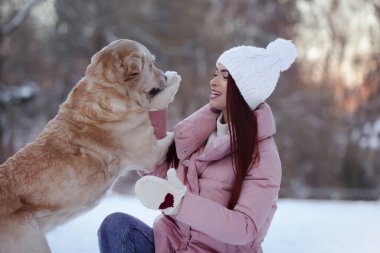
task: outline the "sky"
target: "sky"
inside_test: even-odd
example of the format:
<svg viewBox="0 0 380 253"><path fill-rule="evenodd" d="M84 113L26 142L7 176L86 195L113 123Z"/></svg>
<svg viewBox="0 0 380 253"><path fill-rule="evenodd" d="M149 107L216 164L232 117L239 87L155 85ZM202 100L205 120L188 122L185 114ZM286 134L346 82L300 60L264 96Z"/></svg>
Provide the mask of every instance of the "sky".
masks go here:
<svg viewBox="0 0 380 253"><path fill-rule="evenodd" d="M380 253L380 201L344 201L310 200L280 199L277 212L263 244L264 253ZM109 214L115 212L125 212L135 216L151 226L155 218L160 212L144 208L134 196L125 197L114 193L109 195L94 209L70 222L55 229L47 235L48 241L53 253L98 253L97 238L97 230L104 218Z"/></svg>

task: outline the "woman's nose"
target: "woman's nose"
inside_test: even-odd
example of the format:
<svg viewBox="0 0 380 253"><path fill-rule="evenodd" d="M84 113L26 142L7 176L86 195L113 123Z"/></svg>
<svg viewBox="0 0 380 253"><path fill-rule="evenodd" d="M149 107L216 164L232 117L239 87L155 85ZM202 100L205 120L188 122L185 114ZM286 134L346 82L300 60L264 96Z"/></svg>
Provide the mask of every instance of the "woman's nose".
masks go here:
<svg viewBox="0 0 380 253"><path fill-rule="evenodd" d="M210 81L210 85L211 87L215 87L216 85L216 77L212 78Z"/></svg>

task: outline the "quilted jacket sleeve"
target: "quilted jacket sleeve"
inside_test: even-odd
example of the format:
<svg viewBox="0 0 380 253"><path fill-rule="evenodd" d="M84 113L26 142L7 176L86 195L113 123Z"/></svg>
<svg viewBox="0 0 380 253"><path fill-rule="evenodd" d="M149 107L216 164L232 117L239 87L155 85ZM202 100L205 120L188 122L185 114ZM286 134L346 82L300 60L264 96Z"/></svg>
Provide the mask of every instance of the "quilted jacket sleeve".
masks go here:
<svg viewBox="0 0 380 253"><path fill-rule="evenodd" d="M167 113L167 109L162 109L164 110L153 111L149 111L149 114L152 126L153 126L154 130L155 137L158 139L163 139L166 135L166 129ZM145 173L144 171L138 170L137 172L140 176L151 175L158 176L164 178L166 177L166 172L168 169L168 165L165 161L155 169L154 172L150 173Z"/></svg>
<svg viewBox="0 0 380 253"><path fill-rule="evenodd" d="M152 126L153 126L154 130L155 137L158 139L161 139L165 137L166 135L166 128L167 114L167 110L165 109L161 110L155 111L149 111L149 114Z"/></svg>

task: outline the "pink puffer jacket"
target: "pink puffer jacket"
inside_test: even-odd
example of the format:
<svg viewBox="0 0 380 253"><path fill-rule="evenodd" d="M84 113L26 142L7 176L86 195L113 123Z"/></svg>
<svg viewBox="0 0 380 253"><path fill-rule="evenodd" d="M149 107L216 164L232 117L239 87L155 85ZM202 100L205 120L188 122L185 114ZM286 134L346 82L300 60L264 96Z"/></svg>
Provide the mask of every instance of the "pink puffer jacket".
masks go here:
<svg viewBox="0 0 380 253"><path fill-rule="evenodd" d="M267 232L275 211L281 179L281 163L276 145L272 136L277 132L271 110L267 104L263 103L253 112L257 115L259 124L259 142L260 162L251 169L244 181L240 197L233 211L226 208L234 181L234 174L232 166L229 135L216 137L205 151L205 144L209 136L216 128L216 121L218 114L211 111L208 104L176 125L173 129L177 151L180 163L176 173L188 188L178 214L173 216L160 215L156 220L153 227L156 253L181 252L201 253L212 252L242 252L257 253L262 252L261 244ZM168 167L166 163L155 169L154 175L165 177ZM153 117L152 122L156 127L161 124L158 119Z"/></svg>

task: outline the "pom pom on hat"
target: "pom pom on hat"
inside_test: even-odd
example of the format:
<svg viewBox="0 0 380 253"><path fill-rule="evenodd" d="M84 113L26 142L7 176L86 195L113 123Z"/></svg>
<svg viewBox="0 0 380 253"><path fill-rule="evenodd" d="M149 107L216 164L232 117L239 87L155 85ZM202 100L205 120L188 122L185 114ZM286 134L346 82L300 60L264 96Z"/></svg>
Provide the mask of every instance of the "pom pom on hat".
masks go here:
<svg viewBox="0 0 380 253"><path fill-rule="evenodd" d="M240 92L247 103L253 110L270 96L276 87L280 72L287 70L295 60L297 53L296 47L294 45L291 41L279 38L268 44L267 48L259 48L251 46L238 46L230 49L221 54L217 61L225 66L234 80Z"/></svg>
<svg viewBox="0 0 380 253"><path fill-rule="evenodd" d="M274 41L268 44L267 48L266 49L270 52L276 55L280 58L281 64L281 71L284 71L288 69L294 61L297 55L297 51L295 46L294 45L291 41L279 38Z"/></svg>

